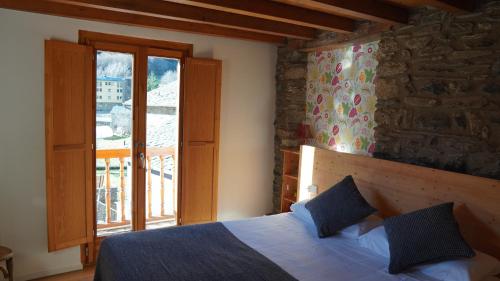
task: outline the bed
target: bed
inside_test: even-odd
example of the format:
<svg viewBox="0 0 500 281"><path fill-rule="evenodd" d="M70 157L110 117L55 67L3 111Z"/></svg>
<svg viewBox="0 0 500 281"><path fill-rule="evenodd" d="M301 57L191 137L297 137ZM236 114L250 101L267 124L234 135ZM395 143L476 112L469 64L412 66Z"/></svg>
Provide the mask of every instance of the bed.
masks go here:
<svg viewBox="0 0 500 281"><path fill-rule="evenodd" d="M222 223L224 227L243 243L263 256L289 274L291 278L280 277L269 279L259 279L250 272L245 272L249 277L245 279L241 276L227 275L226 271L233 266L226 263L214 269L212 277L200 271L199 276L190 276L191 280L275 280L332 281L350 280L371 281L436 281L428 277L416 273L393 275L387 273L387 258L375 255L359 246L356 240L341 235L324 239L319 239L314 230L291 213L274 215L235 221L230 221ZM177 255L167 266L165 261L155 260L158 251L165 251L176 248L176 240L165 241L159 246L153 234L180 232L174 228L135 233L133 239L139 247L131 249L130 240L121 238L131 236L126 234L121 237L112 237L103 242L96 271L95 281L128 280L181 280L172 277L172 270L179 270L187 264L191 271L197 271L196 262L208 259L201 254L186 260ZM194 226L197 232L212 231L207 229L211 224ZM223 253L229 260L233 260L242 253ZM200 276L207 279L196 279ZM157 247L151 247L153 242ZM276 271L276 267L269 270ZM219 278L210 279L215 276Z"/></svg>
<svg viewBox="0 0 500 281"><path fill-rule="evenodd" d="M101 246L96 269L95 281L170 280L186 281L237 280L249 281L260 280L343 281L347 280L372 281L396 280L405 281L436 281L432 278L416 272L408 272L395 275L387 273L388 259L361 247L356 239L339 235L319 239L313 228L301 221L293 212L241 220L131 233L105 239ZM305 187L313 184L317 185L317 195L343 176L351 174L355 177L363 196L378 208L381 216L388 216L446 201L455 201L459 204L457 219L463 228L465 237L477 249L499 258L500 251L500 186L499 181L481 178L370 158L345 154L309 147L302 147L301 154L299 197L314 197L315 193Z"/></svg>

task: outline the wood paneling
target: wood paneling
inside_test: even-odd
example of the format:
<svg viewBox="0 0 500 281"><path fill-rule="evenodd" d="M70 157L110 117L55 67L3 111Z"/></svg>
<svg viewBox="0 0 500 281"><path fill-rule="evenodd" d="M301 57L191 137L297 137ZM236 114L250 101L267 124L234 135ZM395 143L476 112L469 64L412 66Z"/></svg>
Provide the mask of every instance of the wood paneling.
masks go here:
<svg viewBox="0 0 500 281"><path fill-rule="evenodd" d="M79 44L92 45L96 43L109 43L117 45L123 44L128 46L145 47L157 52L162 52L158 55L163 55L167 54L169 57L181 59L184 57L191 57L193 54L193 44L182 43L169 41L140 38L113 34L103 33L81 30L79 30Z"/></svg>
<svg viewBox="0 0 500 281"><path fill-rule="evenodd" d="M314 36L314 29L306 27L291 24L235 14L187 5L159 0L143 0L139 1L131 0L57 0L57 2L62 2L84 6L90 6L101 8L105 10L122 10L130 13L143 14L145 13L157 17L165 17L200 23L208 23L233 28L251 31L302 39L312 39Z"/></svg>
<svg viewBox="0 0 500 281"><path fill-rule="evenodd" d="M45 44L45 64L46 166L47 213L48 227L49 251L75 246L92 241L93 218L92 213L92 141L93 137L92 130L92 48L70 43L48 40Z"/></svg>
<svg viewBox="0 0 500 281"><path fill-rule="evenodd" d="M186 151L184 170L184 181L182 193L182 223L187 224L201 222L206 222L216 220L212 216L212 210L215 206L212 201L214 189L213 183L214 177L214 162L215 152L213 144L203 144L201 145L191 144Z"/></svg>
<svg viewBox="0 0 500 281"><path fill-rule="evenodd" d="M354 29L354 21L351 19L317 11L304 9L299 7L266 0L240 0L236 1L232 0L170 0L174 2L184 3L195 6L208 8L216 10L261 18L270 20L274 20L282 22L337 32L352 32Z"/></svg>
<svg viewBox="0 0 500 281"><path fill-rule="evenodd" d="M299 197L303 199L307 198L307 185L316 184L319 192L324 191L348 175L352 175L364 197L374 206L378 209L382 216L387 217L435 205L444 202L455 201L455 214L460 225L461 230L467 241L476 248L500 259L500 181L395 162L350 154L336 152L307 146L303 146L301 150L300 183Z"/></svg>
<svg viewBox="0 0 500 281"><path fill-rule="evenodd" d="M198 223L217 220L217 216L218 160L221 76L221 62L216 60L187 58L185 66L184 94L183 111L183 141L182 180L181 199L181 224L187 224Z"/></svg>
<svg viewBox="0 0 500 281"><path fill-rule="evenodd" d="M286 37L276 35L229 28L221 26L176 20L140 14L136 14L120 11L104 10L99 8L79 6L43 0L31 1L33 0L0 0L0 8L4 8L53 15L75 18L122 24L168 30L182 31L201 34L206 34L224 37L238 38L247 40L260 41L275 43L284 43Z"/></svg>
<svg viewBox="0 0 500 281"><path fill-rule="evenodd" d="M384 23L407 23L408 17L408 11L404 8L379 1L369 0L358 0L354 1L336 0L272 0L274 1L309 9L340 16L357 19L361 19Z"/></svg>
<svg viewBox="0 0 500 281"><path fill-rule="evenodd" d="M185 124L184 128L191 142L210 142L214 141L215 127L215 112L217 105L217 91L219 70L211 64L205 63L200 63L195 66L190 63L187 70L189 75L186 79L186 91L190 93L185 97Z"/></svg>

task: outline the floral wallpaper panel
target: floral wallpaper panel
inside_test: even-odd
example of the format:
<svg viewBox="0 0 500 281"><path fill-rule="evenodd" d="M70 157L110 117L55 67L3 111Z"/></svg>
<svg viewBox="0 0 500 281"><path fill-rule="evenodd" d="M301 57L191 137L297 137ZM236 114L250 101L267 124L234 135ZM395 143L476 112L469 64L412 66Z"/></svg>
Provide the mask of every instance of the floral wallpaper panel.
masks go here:
<svg viewBox="0 0 500 281"><path fill-rule="evenodd" d="M376 75L377 60L375 55L378 49L378 41L360 45L356 45L342 49L312 53L308 55L307 102L306 123L310 124L315 141L318 146L344 152L368 155L372 154L375 148L374 133L375 122L374 115L376 108L376 101L374 80Z"/></svg>

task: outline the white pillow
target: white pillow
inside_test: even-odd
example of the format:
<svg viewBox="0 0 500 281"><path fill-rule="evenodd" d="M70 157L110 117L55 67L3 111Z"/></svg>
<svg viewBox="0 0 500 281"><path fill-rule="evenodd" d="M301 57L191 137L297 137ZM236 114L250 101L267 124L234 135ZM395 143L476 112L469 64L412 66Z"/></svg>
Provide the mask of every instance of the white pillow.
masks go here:
<svg viewBox="0 0 500 281"><path fill-rule="evenodd" d="M436 279L444 281L480 281L489 276L500 274L500 261L488 255L477 250L475 250L476 256L469 259L460 259L452 260L431 264L426 264L413 267L412 271L416 271ZM389 258L390 256L389 245L385 231L382 225L359 237L359 243L361 247L367 248L379 255Z"/></svg>
<svg viewBox="0 0 500 281"><path fill-rule="evenodd" d="M343 229L339 233L343 236L355 239L368 232L372 229L380 225L383 221L381 218L375 215L370 215L362 221L360 223L352 225ZM294 215L305 223L309 227L315 227L314 222L311 215L309 211L304 205L310 200L304 200L299 202L292 204L290 208L293 215Z"/></svg>

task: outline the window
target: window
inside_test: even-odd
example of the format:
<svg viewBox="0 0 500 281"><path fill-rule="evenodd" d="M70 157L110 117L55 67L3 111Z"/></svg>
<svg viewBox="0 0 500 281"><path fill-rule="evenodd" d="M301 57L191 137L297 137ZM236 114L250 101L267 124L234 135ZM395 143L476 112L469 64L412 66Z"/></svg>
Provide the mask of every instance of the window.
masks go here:
<svg viewBox="0 0 500 281"><path fill-rule="evenodd" d="M83 245L82 263L92 263L102 238L97 235L100 220L112 223L124 221L122 214L130 211L130 216L125 216L125 223L131 226L130 230L141 230L155 223L157 214L169 216L170 205L180 213L173 213L174 219L181 215L183 224L212 221L216 219L217 199L216 177L217 173L219 94L220 79L220 61L190 58L193 45L131 38L129 44L124 44L122 36L115 38L111 35L80 31L80 42L88 42L88 46L49 40L46 44L46 63L48 71L45 77L47 86L46 101L55 110L47 112L46 140L47 168L47 207L49 214L47 219L49 252L74 246ZM178 112L184 122L178 125L187 128L200 128L198 124L202 124L203 130L185 130L191 134L177 134L187 144L178 152L176 147L167 152L184 156L178 171L171 171L183 175L179 186L184 192L182 198L172 194L176 199L173 204L158 204L161 192L149 178L157 177L151 171L157 167L161 170L161 162L147 159L144 164L132 165L126 161L122 164L119 158L131 158L131 164L139 159L134 155L156 153L157 147L133 147L130 142L123 145L129 148L127 153L109 161L108 170L110 175L106 175L106 162L104 157L102 170L97 171L98 157L91 147L97 147L97 139L112 142L118 137L131 134L136 130L147 132L150 125L155 125L157 120L147 113L146 103L139 103L140 110L134 110L134 100L148 100L146 87L139 87L139 82L146 86L147 70L153 67L150 61L154 58L162 64L173 58L186 63L181 80L185 76L184 90L180 92L187 102L184 111ZM133 79L114 82L101 80L97 82L95 64L97 51L127 54L134 60L129 75ZM121 202L130 201L123 213L117 198L125 194L118 191L122 187L120 171L126 171L127 176L137 184L129 186L134 196L127 195ZM139 118L146 121L130 128L112 123L112 117L127 111L133 121ZM105 212L97 213L95 206L100 195ZM116 111L116 100L131 100L121 109ZM97 133L96 126L106 126L117 129L112 136L105 127ZM63 100L68 106L54 106L56 100ZM96 87L86 87L93 84L106 87L98 93ZM138 140L147 144L148 137L146 133ZM93 107L94 103L96 98L102 103L102 107ZM78 124L78 129L69 131L64 128ZM55 87L62 79L66 82L63 87ZM169 184L176 187L174 173ZM119 94L112 94L121 83ZM133 68L140 63L148 68ZM52 118L66 114L69 118ZM104 174L102 182L98 176L98 172ZM70 192L63 194L57 191L64 189ZM203 145L190 145L200 140ZM85 102L66 102L74 99ZM116 43L112 46L107 44L110 40ZM108 186L105 178L112 179ZM107 204L108 198L112 199L112 204ZM146 52L141 53L139 48L144 48ZM163 212L161 206L169 209ZM70 73L64 69L74 69ZM130 89L137 91L129 94ZM59 136L56 141L52 136ZM200 160L205 165L199 166Z"/></svg>

